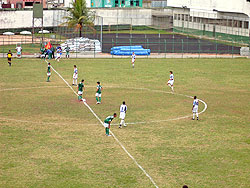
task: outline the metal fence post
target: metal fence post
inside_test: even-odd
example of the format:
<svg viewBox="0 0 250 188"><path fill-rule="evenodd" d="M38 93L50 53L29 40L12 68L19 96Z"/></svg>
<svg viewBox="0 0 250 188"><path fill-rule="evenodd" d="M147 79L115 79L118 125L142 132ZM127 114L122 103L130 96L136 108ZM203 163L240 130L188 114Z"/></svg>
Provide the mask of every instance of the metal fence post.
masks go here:
<svg viewBox="0 0 250 188"><path fill-rule="evenodd" d="M232 41L232 59L233 57L234 48L233 43L233 39Z"/></svg>
<svg viewBox="0 0 250 188"><path fill-rule="evenodd" d="M183 39L181 39L182 47L182 59L183 57Z"/></svg>
<svg viewBox="0 0 250 188"><path fill-rule="evenodd" d="M167 48L166 39L164 40L165 46L165 57L166 59Z"/></svg>
<svg viewBox="0 0 250 188"><path fill-rule="evenodd" d="M148 38L147 39L147 49L149 49L149 45ZM147 53L147 57L148 59L148 55ZM152 52L151 51L151 53L152 53Z"/></svg>
<svg viewBox="0 0 250 188"><path fill-rule="evenodd" d="M175 50L174 47L174 36L173 34L172 47L172 52L173 54Z"/></svg>
<svg viewBox="0 0 250 188"><path fill-rule="evenodd" d="M199 52L199 59L200 57L200 40L198 40Z"/></svg>
<svg viewBox="0 0 250 188"><path fill-rule="evenodd" d="M112 37L112 49L114 45L114 43L113 45L114 41ZM113 57L113 52L112 54L112 59Z"/></svg>
<svg viewBox="0 0 250 188"><path fill-rule="evenodd" d="M217 38L216 40L216 59L217 57L218 51L218 47Z"/></svg>
<svg viewBox="0 0 250 188"><path fill-rule="evenodd" d="M95 41L94 44L94 59L95 57L95 50L96 46L95 45Z"/></svg>

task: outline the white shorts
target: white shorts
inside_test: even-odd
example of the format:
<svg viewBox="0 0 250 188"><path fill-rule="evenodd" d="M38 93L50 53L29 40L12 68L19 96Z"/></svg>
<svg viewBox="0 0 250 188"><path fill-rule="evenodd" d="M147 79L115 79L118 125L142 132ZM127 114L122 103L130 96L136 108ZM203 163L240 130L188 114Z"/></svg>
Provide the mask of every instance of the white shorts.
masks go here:
<svg viewBox="0 0 250 188"><path fill-rule="evenodd" d="M174 80L170 80L169 79L168 84L170 84L172 87L174 83Z"/></svg>
<svg viewBox="0 0 250 188"><path fill-rule="evenodd" d="M83 93L83 91L78 91L78 95L82 95Z"/></svg>
<svg viewBox="0 0 250 188"><path fill-rule="evenodd" d="M78 78L78 74L73 74L73 79L77 79Z"/></svg>
<svg viewBox="0 0 250 188"><path fill-rule="evenodd" d="M57 53L56 58L56 59L61 58L61 54L59 53Z"/></svg>
<svg viewBox="0 0 250 188"><path fill-rule="evenodd" d="M126 113L124 112L120 112L120 117L119 118L123 120L125 119Z"/></svg>
<svg viewBox="0 0 250 188"><path fill-rule="evenodd" d="M103 124L105 128L109 127L109 124L105 123Z"/></svg>
<svg viewBox="0 0 250 188"><path fill-rule="evenodd" d="M47 76L51 76L51 73L47 73Z"/></svg>
<svg viewBox="0 0 250 188"><path fill-rule="evenodd" d="M194 107L193 109L193 113L198 113L198 107Z"/></svg>
<svg viewBox="0 0 250 188"><path fill-rule="evenodd" d="M97 97L101 97L101 92L100 94L98 93L97 92L95 96Z"/></svg>
<svg viewBox="0 0 250 188"><path fill-rule="evenodd" d="M132 59L132 63L136 62L135 61L135 59Z"/></svg>

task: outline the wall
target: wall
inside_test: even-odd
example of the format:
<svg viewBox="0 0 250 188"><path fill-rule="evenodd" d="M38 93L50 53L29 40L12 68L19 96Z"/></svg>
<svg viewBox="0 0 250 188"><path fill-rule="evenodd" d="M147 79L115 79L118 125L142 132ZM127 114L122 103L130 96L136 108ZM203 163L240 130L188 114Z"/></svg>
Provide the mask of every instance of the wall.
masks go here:
<svg viewBox="0 0 250 188"><path fill-rule="evenodd" d="M152 25L152 11L151 9L135 8L107 8L101 9L95 8L97 9L92 9L96 14L97 18L99 16L103 17L103 25L110 25L123 24L142 25ZM98 24L99 25L101 23L96 22L96 24Z"/></svg>
<svg viewBox="0 0 250 188"><path fill-rule="evenodd" d="M207 10L211 11L215 9L216 10L223 12L237 12L247 14L249 17L250 15L250 2L248 2L245 0L168 0L167 2L168 6L177 7L181 7L186 6L187 8L194 9Z"/></svg>
<svg viewBox="0 0 250 188"><path fill-rule="evenodd" d="M16 11L0 11L0 29L5 29L10 28L8 29L15 28L30 28L32 27L32 23L33 11L31 10L20 10ZM44 27L49 27L56 26L59 24L61 24L64 11L54 10L44 10L43 14L44 18Z"/></svg>

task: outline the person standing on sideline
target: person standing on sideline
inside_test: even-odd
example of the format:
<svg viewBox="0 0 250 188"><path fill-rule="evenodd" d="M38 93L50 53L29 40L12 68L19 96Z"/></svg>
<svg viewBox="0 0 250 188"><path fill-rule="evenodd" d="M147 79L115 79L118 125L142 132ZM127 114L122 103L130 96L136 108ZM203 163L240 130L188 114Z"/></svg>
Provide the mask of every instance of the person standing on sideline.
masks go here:
<svg viewBox="0 0 250 188"><path fill-rule="evenodd" d="M77 85L78 71L76 65L74 65L74 69L73 78L73 84L71 85L74 85L72 86Z"/></svg>
<svg viewBox="0 0 250 188"><path fill-rule="evenodd" d="M120 107L120 117L121 121L119 127L120 128L122 128L122 124L125 128L126 127L125 120L126 113L127 109L127 107L125 103L125 101L123 101L122 105Z"/></svg>
<svg viewBox="0 0 250 188"><path fill-rule="evenodd" d="M66 54L66 58L69 58L70 48L67 44L67 47L65 48Z"/></svg>
<svg viewBox="0 0 250 188"><path fill-rule="evenodd" d="M55 54L55 49L53 45L50 50L52 51L52 59L56 58L55 57L54 52Z"/></svg>
<svg viewBox="0 0 250 188"><path fill-rule="evenodd" d="M168 85L172 90L174 93L174 86L173 88L174 80L174 76L172 71L170 71L170 80L169 78L167 85L168 83Z"/></svg>
<svg viewBox="0 0 250 188"><path fill-rule="evenodd" d="M197 116L197 120L199 120L198 113L198 108L199 102L196 96L194 96L193 107L192 108L193 116L192 120L195 120L195 114Z"/></svg>
<svg viewBox="0 0 250 188"><path fill-rule="evenodd" d="M82 101L83 88L85 91L84 84L84 80L82 79L80 83L78 85L78 100L81 101Z"/></svg>
<svg viewBox="0 0 250 188"><path fill-rule="evenodd" d="M18 44L16 48L17 53L17 57L20 58L21 58L22 54L22 49L21 44Z"/></svg>
<svg viewBox="0 0 250 188"><path fill-rule="evenodd" d="M135 59L136 57L135 53L133 51L132 56L132 67L134 68Z"/></svg>
<svg viewBox="0 0 250 188"><path fill-rule="evenodd" d="M96 97L96 102L97 100L96 104L100 104L101 102L101 93L103 88L102 87L100 84L99 80L97 83Z"/></svg>
<svg viewBox="0 0 250 188"><path fill-rule="evenodd" d="M104 124L106 136L111 136L109 133L111 121L117 116L115 112L113 115L114 116L110 116L106 117L105 121L104 119Z"/></svg>
<svg viewBox="0 0 250 188"><path fill-rule="evenodd" d="M50 82L50 79L49 81L51 74L51 67L50 63L48 63L47 74L47 82Z"/></svg>
<svg viewBox="0 0 250 188"><path fill-rule="evenodd" d="M10 49L7 55L8 62L9 66L11 66L12 54Z"/></svg>

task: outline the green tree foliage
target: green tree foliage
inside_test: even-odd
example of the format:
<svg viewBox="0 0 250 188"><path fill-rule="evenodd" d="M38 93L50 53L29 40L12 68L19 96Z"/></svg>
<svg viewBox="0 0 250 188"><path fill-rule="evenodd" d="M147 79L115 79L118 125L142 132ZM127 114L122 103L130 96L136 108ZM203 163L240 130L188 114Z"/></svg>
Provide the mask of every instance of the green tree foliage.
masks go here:
<svg viewBox="0 0 250 188"><path fill-rule="evenodd" d="M84 0L73 0L71 8L68 8L69 15L65 17L66 21L64 24L65 26L65 24L69 27L79 30L79 37L83 36L82 35L82 30L83 26L86 26L90 28L94 31L96 30L93 27L93 17L90 13L86 6L86 1Z"/></svg>

